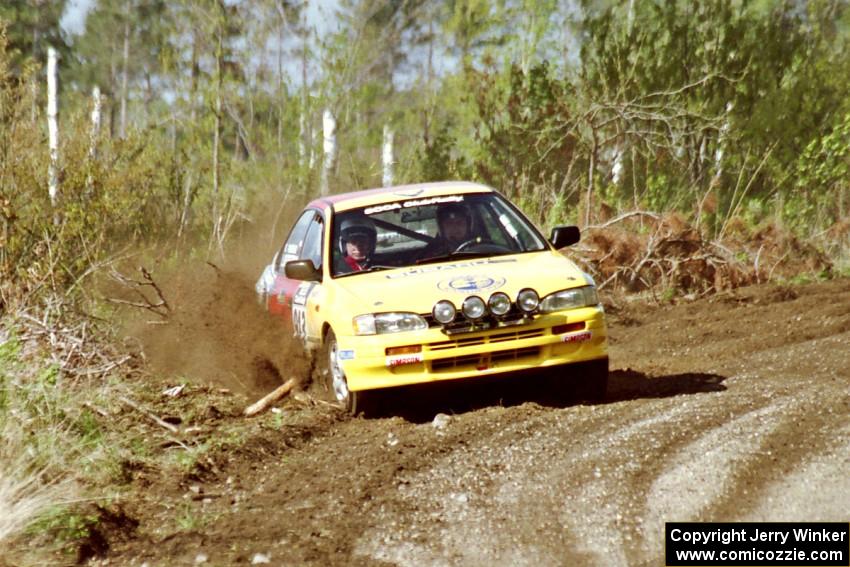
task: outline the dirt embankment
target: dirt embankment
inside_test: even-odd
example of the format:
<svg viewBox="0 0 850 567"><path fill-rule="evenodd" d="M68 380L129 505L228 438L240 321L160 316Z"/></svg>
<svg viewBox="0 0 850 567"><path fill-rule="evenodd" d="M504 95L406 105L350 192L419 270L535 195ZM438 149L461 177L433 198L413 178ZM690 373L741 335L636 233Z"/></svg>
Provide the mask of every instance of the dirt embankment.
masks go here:
<svg viewBox="0 0 850 567"><path fill-rule="evenodd" d="M240 439L237 450L210 454L207 465L184 477L169 477L150 470L133 475L131 495L122 498L121 508L139 524L115 538L94 565L235 565L267 560L274 565L615 565L662 564L664 521L847 520L850 500L850 279L793 287L758 286L677 305L624 304L610 308L612 372L608 401L598 405L554 403L527 383L425 393L399 398L399 416L372 420L350 419L327 405L289 401L277 412L249 421L234 415L247 398L213 399L205 388L190 387L182 399L163 402L162 411L192 411L201 425L215 424L209 438L225 427ZM226 410L211 417L202 409L214 403Z"/></svg>

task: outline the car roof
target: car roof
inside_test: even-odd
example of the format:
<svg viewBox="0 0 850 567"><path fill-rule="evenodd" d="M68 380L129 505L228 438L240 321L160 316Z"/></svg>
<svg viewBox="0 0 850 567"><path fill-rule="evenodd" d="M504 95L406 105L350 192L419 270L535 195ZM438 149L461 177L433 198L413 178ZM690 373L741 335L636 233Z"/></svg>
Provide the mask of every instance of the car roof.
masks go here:
<svg viewBox="0 0 850 567"><path fill-rule="evenodd" d="M378 188L325 196L313 200L307 207L322 209L332 207L338 211L346 210L380 204L399 200L430 197L455 194L480 193L494 193L493 189L485 185L470 182L456 181L449 181L445 182L423 183Z"/></svg>

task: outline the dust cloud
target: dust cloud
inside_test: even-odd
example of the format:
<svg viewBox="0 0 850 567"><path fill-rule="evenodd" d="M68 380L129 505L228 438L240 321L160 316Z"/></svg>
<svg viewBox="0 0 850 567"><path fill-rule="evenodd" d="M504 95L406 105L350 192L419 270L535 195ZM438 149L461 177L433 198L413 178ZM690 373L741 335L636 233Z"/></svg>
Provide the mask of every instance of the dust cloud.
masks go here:
<svg viewBox="0 0 850 567"><path fill-rule="evenodd" d="M256 222L234 235L222 258L210 263L200 259L187 259L172 267L149 268L152 277L168 304L167 316L159 317L149 310L124 308L124 332L146 363L148 369L164 377L226 388L251 395L267 392L291 377L302 387L309 381L310 362L280 318L269 315L255 293L256 280L286 235L292 214L285 215L276 223ZM132 288L124 285L110 288L110 295L138 303L141 292L153 303L159 300L153 286ZM259 234L262 228L278 226L274 234ZM132 271L133 267L127 265L122 272Z"/></svg>

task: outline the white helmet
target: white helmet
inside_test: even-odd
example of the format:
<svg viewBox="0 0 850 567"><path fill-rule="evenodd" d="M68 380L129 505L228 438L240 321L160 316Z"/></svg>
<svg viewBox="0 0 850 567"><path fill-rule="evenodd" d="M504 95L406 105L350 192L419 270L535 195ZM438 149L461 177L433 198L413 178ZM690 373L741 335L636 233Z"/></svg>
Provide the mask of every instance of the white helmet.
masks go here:
<svg viewBox="0 0 850 567"><path fill-rule="evenodd" d="M369 256L374 251L376 243L377 232L374 224L370 219L360 216L346 218L340 223L339 242L340 251L345 255L346 249L345 247L348 240L356 236L364 237L368 239Z"/></svg>

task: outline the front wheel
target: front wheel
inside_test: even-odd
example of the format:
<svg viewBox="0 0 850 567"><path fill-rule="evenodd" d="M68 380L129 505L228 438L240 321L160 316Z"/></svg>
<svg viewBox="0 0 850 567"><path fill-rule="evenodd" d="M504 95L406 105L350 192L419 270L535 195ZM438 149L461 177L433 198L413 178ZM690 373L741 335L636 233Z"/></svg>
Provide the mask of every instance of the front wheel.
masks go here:
<svg viewBox="0 0 850 567"><path fill-rule="evenodd" d="M552 367L547 370L547 388L550 395L559 403L572 402L576 400L597 403L603 402L606 398L608 383L608 358Z"/></svg>
<svg viewBox="0 0 850 567"><path fill-rule="evenodd" d="M607 393L609 370L609 361L607 357L603 359L590 361L579 364L576 370L575 377L575 391L578 398L593 403L599 403L605 400Z"/></svg>
<svg viewBox="0 0 850 567"><path fill-rule="evenodd" d="M329 389L335 400L343 406L352 416L361 413L368 415L373 412L373 393L366 391L349 391L348 383L339 358L339 348L333 331L329 330L325 339L324 354L324 363L327 369L326 375L329 382Z"/></svg>

